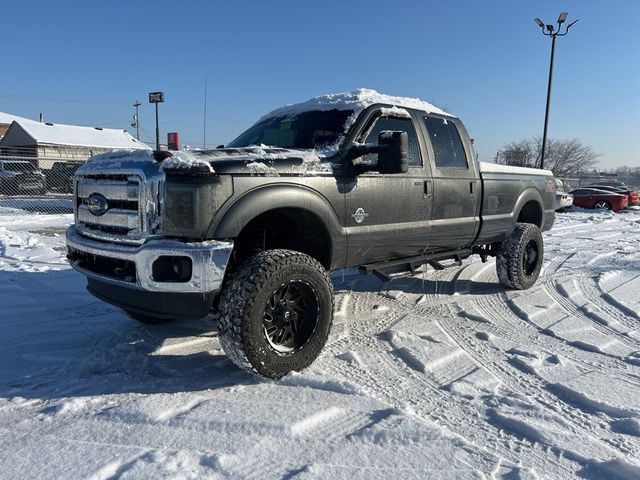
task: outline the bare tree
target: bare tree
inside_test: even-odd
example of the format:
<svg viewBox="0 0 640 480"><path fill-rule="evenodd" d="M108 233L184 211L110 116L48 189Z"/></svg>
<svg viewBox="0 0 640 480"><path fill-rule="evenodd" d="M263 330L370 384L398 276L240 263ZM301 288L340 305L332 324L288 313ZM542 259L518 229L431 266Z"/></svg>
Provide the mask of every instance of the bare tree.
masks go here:
<svg viewBox="0 0 640 480"><path fill-rule="evenodd" d="M601 155L595 152L590 146L583 144L581 140L574 138L572 139L548 139L545 154L545 167L552 171L556 177L566 177L594 166ZM542 140L539 136L506 144L496 155L496 163L508 165L531 167L535 168L539 166L542 146Z"/></svg>

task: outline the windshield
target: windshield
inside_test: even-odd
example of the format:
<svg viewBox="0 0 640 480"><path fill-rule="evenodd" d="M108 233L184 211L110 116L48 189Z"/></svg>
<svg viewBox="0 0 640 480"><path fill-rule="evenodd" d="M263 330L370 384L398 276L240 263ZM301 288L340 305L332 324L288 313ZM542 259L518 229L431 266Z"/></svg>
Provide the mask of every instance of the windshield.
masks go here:
<svg viewBox="0 0 640 480"><path fill-rule="evenodd" d="M319 149L328 147L337 143L345 133L344 128L346 120L354 112L350 110L331 110L329 111L310 111L293 115L269 117L253 126L227 145L228 148L238 148L261 145L285 148L304 149Z"/></svg>
<svg viewBox="0 0 640 480"><path fill-rule="evenodd" d="M32 164L25 162L24 163L20 162L5 162L4 165L4 170L14 172L31 172L36 171Z"/></svg>

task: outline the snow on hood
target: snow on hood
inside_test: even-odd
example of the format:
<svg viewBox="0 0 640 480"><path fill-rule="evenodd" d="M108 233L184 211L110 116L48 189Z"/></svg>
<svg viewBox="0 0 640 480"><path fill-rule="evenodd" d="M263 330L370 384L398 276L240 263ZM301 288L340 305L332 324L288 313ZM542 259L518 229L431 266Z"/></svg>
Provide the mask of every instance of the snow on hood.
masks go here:
<svg viewBox="0 0 640 480"><path fill-rule="evenodd" d="M122 167L123 162L131 163L132 162L138 162L142 163L155 162L152 150L140 149L124 149L122 150L114 150L100 154L94 155L88 160L86 164L94 167L98 165L101 168L113 169Z"/></svg>
<svg viewBox="0 0 640 480"><path fill-rule="evenodd" d="M173 156L166 159L161 163L161 167L163 170L170 169L174 169L178 170L185 169L190 169L195 166L201 166L206 167L212 174L214 171L209 161L198 158L190 151L181 150L173 153Z"/></svg>
<svg viewBox="0 0 640 480"><path fill-rule="evenodd" d="M122 168L125 164L137 163L144 164L149 163L158 164L154 156L154 152L150 150L130 149L126 150L116 150L92 156L87 163L93 168L108 169L115 169ZM190 151L173 152L173 156L167 158L159 164L162 170L173 169L177 170L184 169L189 169L195 166L203 166L213 173L214 171L209 161L199 158Z"/></svg>

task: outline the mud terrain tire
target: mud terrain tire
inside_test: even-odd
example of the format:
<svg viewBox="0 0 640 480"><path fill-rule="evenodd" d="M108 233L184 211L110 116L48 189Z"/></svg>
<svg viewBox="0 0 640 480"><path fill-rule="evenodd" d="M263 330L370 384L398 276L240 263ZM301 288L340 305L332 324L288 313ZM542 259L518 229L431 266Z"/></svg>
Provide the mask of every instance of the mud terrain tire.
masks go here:
<svg viewBox="0 0 640 480"><path fill-rule="evenodd" d="M534 285L540 273L544 256L544 249L542 236L538 227L532 224L518 223L508 238L503 241L500 254L496 257L496 267L499 280L501 284L510 289L523 290L527 289Z"/></svg>
<svg viewBox="0 0 640 480"><path fill-rule="evenodd" d="M225 283L220 299L219 337L226 355L236 366L258 375L270 378L278 378L292 371L299 371L309 366L319 355L328 338L333 317L334 296L331 281L322 265L312 257L295 251L279 249L264 251L250 257L237 267Z"/></svg>

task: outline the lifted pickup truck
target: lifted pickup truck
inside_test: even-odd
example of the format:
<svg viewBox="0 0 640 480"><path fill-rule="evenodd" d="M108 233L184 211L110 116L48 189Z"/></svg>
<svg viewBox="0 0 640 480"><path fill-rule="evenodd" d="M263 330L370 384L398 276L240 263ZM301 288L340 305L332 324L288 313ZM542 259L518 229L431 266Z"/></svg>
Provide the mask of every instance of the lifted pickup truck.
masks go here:
<svg viewBox="0 0 640 480"><path fill-rule="evenodd" d="M125 310L136 320L153 323L180 318L202 318L213 310L218 313L220 341L229 358L240 367L271 379L308 366L317 358L329 335L334 307L332 284L327 272L353 266L384 279L400 271L412 272L425 263L437 269L460 262L471 255L495 256L499 281L508 288L525 289L535 284L544 258L541 231L550 229L554 221L555 181L550 171L476 163L469 135L459 119L427 103L414 99L385 96L368 89L349 93L323 96L270 112L224 148L205 151L177 152L126 151L97 155L75 174L75 224L67 230L68 257L74 268L87 276L90 293Z"/></svg>

